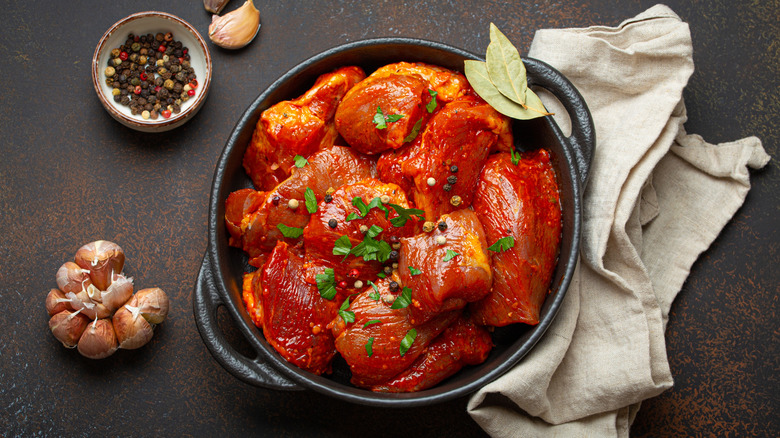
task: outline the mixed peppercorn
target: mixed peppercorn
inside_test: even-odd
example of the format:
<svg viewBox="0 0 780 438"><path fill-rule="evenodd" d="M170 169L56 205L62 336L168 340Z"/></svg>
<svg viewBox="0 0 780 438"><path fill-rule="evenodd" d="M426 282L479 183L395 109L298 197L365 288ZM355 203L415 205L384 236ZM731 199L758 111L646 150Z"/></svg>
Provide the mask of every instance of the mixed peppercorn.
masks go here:
<svg viewBox="0 0 780 438"><path fill-rule="evenodd" d="M196 74L190 63L189 50L179 41L174 40L173 33L164 33L137 35L130 34L123 45L112 50L107 66L104 72L106 84L112 88L112 95L115 102L129 107L132 115L139 115L144 119L168 118L180 112L183 103L195 95L198 84Z"/></svg>

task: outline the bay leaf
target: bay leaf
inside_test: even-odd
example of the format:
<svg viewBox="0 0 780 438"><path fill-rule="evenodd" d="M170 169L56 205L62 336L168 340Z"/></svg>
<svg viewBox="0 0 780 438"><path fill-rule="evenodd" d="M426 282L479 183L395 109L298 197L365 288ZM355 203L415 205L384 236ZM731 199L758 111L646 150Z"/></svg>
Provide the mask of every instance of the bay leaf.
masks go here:
<svg viewBox="0 0 780 438"><path fill-rule="evenodd" d="M526 93L526 100L525 105L526 109L537 112L541 115L540 116L552 115L552 113L547 112L542 101L540 99L530 88L527 88Z"/></svg>
<svg viewBox="0 0 780 438"><path fill-rule="evenodd" d="M490 79L487 69L486 63L481 61L467 60L464 63L464 72L469 82L479 96L500 113L512 118L522 120L526 120L548 115L538 111L529 109L509 99L500 92ZM532 96L538 100L538 97L531 91ZM528 91L525 96L529 96Z"/></svg>
<svg viewBox="0 0 780 438"><path fill-rule="evenodd" d="M509 99L521 105L526 103L525 99L527 87L526 70L519 52L505 35L491 22L490 27L490 41L486 54L487 70L491 81L502 94Z"/></svg>

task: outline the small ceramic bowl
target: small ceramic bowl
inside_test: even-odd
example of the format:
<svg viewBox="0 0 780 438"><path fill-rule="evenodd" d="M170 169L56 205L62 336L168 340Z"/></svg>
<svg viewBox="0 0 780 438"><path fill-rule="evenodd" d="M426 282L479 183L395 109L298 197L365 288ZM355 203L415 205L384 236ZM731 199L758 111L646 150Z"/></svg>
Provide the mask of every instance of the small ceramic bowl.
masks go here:
<svg viewBox="0 0 780 438"><path fill-rule="evenodd" d="M178 17L164 12L146 11L130 15L113 24L102 37L94 53L92 61L92 80L99 99L110 115L125 126L142 132L161 132L170 130L182 125L193 117L203 104L209 91L212 72L212 60L205 41L193 26ZM111 51L124 44L129 34L138 35L154 34L171 32L175 40L187 47L191 65L197 77L198 85L195 89L195 95L181 105L181 111L166 118L160 116L155 120L145 119L140 115L132 115L130 108L114 101L111 87L106 82L105 70L111 57Z"/></svg>

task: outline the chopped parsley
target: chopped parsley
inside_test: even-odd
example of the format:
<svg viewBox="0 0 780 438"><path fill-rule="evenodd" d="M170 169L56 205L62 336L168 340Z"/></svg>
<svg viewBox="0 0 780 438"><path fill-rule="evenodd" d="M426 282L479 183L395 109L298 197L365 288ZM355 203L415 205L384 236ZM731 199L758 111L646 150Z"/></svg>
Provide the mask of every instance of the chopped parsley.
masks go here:
<svg viewBox="0 0 780 438"><path fill-rule="evenodd" d="M418 120L413 127L409 134L403 139L403 143L405 143L413 141L418 135L422 126L422 119L418 119Z"/></svg>
<svg viewBox="0 0 780 438"><path fill-rule="evenodd" d="M340 307L338 311L339 316L341 316L345 323L353 323L355 320L355 314L353 311L347 310L350 305L350 299L348 296L344 301Z"/></svg>
<svg viewBox="0 0 780 438"><path fill-rule="evenodd" d="M443 261L449 261L453 259L454 257L462 255L458 253L447 248L445 258L444 256Z"/></svg>
<svg viewBox="0 0 780 438"><path fill-rule="evenodd" d="M337 239L331 254L336 255L344 255L345 257L349 255L352 248L352 246L349 238L346 234Z"/></svg>
<svg viewBox="0 0 780 438"><path fill-rule="evenodd" d="M488 251L489 250L496 252L502 252L506 251L514 246L514 240L513 236L506 236L501 238L500 238L492 245L488 247Z"/></svg>
<svg viewBox="0 0 780 438"><path fill-rule="evenodd" d="M372 287L374 291L370 293L369 294L369 298L370 298L375 301L378 301L381 297L378 287L372 282L373 281L367 280L367 284L368 284Z"/></svg>
<svg viewBox="0 0 780 438"><path fill-rule="evenodd" d="M364 328L368 327L370 325L378 323L381 323L381 320L377 319L373 319L375 320L370 320L365 323L363 327Z"/></svg>
<svg viewBox="0 0 780 438"><path fill-rule="evenodd" d="M435 91L430 89L428 91L432 98L432 99L426 106L426 110L430 113L431 113L436 109L437 105L437 101L436 97L438 93L438 92Z"/></svg>
<svg viewBox="0 0 780 438"><path fill-rule="evenodd" d="M332 254L337 255L344 255L346 257L351 254L357 257L361 257L366 261L377 260L381 262L387 261L392 250L391 245L384 241L374 239L384 230L376 225L372 225L367 231L362 242L352 247L351 242L348 236L344 235L337 239L332 250Z"/></svg>
<svg viewBox="0 0 780 438"><path fill-rule="evenodd" d="M276 226L280 231L284 237L291 238L298 238L302 236L303 232L303 228L290 227L280 223Z"/></svg>
<svg viewBox="0 0 780 438"><path fill-rule="evenodd" d="M521 158L521 153L512 148L510 151L512 164L517 165L518 165L519 162Z"/></svg>
<svg viewBox="0 0 780 438"><path fill-rule="evenodd" d="M352 205L359 209L360 214L352 212L346 217L346 221L348 221L365 218L369 211L373 208L377 208L385 212L385 216L387 219L389 212L385 206L381 202L381 197L376 197L369 202L369 204L365 204L361 197L356 197L352 199Z"/></svg>
<svg viewBox="0 0 780 438"><path fill-rule="evenodd" d="M405 208L395 204L388 203L387 205L391 207L398 215L397 217L390 219L391 224L396 227L403 227L409 219L413 216L415 216L423 220L424 220L424 211L422 210L411 208Z"/></svg>
<svg viewBox="0 0 780 438"><path fill-rule="evenodd" d="M399 351L401 356L404 356L409 349L412 345L417 335L417 331L412 327L401 341Z"/></svg>
<svg viewBox="0 0 780 438"><path fill-rule="evenodd" d="M335 278L334 269L330 268L326 268L323 273L316 274L315 278L316 282L320 295L323 299L332 300L336 295L335 282Z"/></svg>
<svg viewBox="0 0 780 438"><path fill-rule="evenodd" d="M391 123L396 122L404 117L404 115L395 114L387 115L384 114L380 106L377 106L377 111L373 118L373 122L376 126L376 129L387 129L387 123Z"/></svg>
<svg viewBox="0 0 780 438"><path fill-rule="evenodd" d="M368 357L371 357L373 353L372 348L374 341L374 337L372 337L368 339L368 341L365 346L366 351L368 355Z"/></svg>
<svg viewBox="0 0 780 438"><path fill-rule="evenodd" d="M306 208L309 213L312 214L317 212L317 201L314 193L312 189L307 187L304 194Z"/></svg>
<svg viewBox="0 0 780 438"><path fill-rule="evenodd" d="M411 266L408 266L409 271L412 276L418 275L422 274L422 271Z"/></svg>
<svg viewBox="0 0 780 438"><path fill-rule="evenodd" d="M294 160L295 167L302 168L307 164L308 164L308 160L302 156L300 155L295 155Z"/></svg>
<svg viewBox="0 0 780 438"><path fill-rule="evenodd" d="M408 287L404 287L401 294L398 296L391 306L391 309L400 309L408 307L411 303L411 296L412 290Z"/></svg>

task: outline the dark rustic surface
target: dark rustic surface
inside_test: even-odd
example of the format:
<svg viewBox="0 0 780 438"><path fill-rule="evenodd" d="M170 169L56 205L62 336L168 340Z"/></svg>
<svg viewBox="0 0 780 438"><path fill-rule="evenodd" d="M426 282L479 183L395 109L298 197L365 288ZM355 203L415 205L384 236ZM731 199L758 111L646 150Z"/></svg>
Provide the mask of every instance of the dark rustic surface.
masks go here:
<svg viewBox="0 0 780 438"><path fill-rule="evenodd" d="M333 45L368 37L409 36L445 42L478 53L485 53L488 24L493 20L525 53L537 28L615 24L652 6L654 1L542 1L472 1L386 2L382 1L274 2L255 0L264 24L258 39L244 50L229 53L212 46L214 80L208 101L193 121L170 133L153 135L130 131L112 120L97 101L90 80L90 61L95 46L108 25L133 12L155 8L181 16L205 35L210 18L197 0L158 2L117 0L108 2L2 2L4 30L0 36L2 87L0 94L0 184L0 260L0 423L3 436L53 435L234 436L249 433L265 436L479 436L481 431L465 412L466 399L414 410L383 410L343 404L311 392L272 392L248 386L229 375L212 359L198 335L192 315L191 294L206 244L207 201L214 165L236 120L262 89L298 62ZM642 406L632 430L635 436L779 436L778 284L778 142L780 138L780 1L672 1L666 3L691 25L696 69L685 94L689 115L688 130L716 143L757 134L775 160L752 176L753 187L742 209L695 266L671 312L667 343L675 387ZM135 277L137 288L159 286L172 296L172 312L149 345L138 351L120 351L107 360L91 361L61 347L49 333L43 300L58 267L83 244L99 238L118 242L127 252L126 272ZM242 342L225 314L221 320L230 340ZM226 10L235 9L241 1L233 0Z"/></svg>

